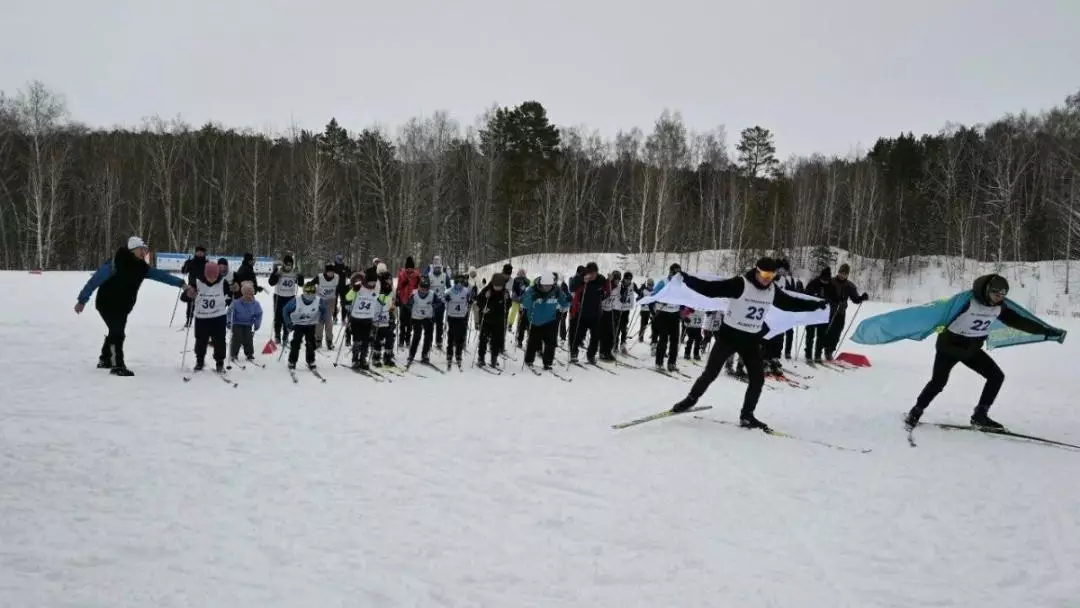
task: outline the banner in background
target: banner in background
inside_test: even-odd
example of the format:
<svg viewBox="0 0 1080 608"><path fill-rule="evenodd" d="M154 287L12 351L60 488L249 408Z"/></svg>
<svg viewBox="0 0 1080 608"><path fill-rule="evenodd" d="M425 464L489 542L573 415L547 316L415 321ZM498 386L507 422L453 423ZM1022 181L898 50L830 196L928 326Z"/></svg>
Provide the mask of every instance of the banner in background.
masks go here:
<svg viewBox="0 0 1080 608"><path fill-rule="evenodd" d="M185 261L192 257L189 253L154 252L155 266L160 269L179 273ZM271 257L256 257L253 264L254 270L257 274L270 274L276 261ZM207 259L214 262L223 257L228 260L230 271L236 272L242 262L242 256L218 255L207 254Z"/></svg>

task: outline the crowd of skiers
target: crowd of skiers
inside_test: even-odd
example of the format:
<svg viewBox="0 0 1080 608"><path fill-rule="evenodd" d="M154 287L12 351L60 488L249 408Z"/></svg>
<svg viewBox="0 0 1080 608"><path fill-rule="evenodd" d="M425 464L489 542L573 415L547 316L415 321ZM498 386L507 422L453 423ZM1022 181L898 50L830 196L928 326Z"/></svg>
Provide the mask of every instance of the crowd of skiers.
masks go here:
<svg viewBox="0 0 1080 608"><path fill-rule="evenodd" d="M753 415L767 373L783 374L782 358L791 359L795 338L792 330L768 340L765 318L771 307L800 313L828 309L828 322L804 327L804 356L811 363L832 360L845 324L848 303L860 304L870 297L851 282L849 265L842 263L834 276L827 266L805 285L793 276L787 259L762 258L743 275L712 282L683 272L679 264L671 264L666 279L635 284L632 273L615 270L604 276L594 261L578 267L570 278L549 272L530 274L507 264L489 280L478 278L475 268L452 275L437 255L421 270L410 256L395 277L378 257L365 270L353 273L340 254L307 281L291 255L285 255L267 279L273 294L274 343L289 342L289 368L295 368L303 345L306 363L314 370L317 348L335 349L334 326L340 322L344 332L340 341L351 353L351 366L360 371L395 365L395 345L408 351L407 367L417 359L431 366L431 349L445 350L445 365L460 367L469 331L479 331L476 366L498 368L508 332L525 352L524 363L531 367L539 355L543 369L551 371L558 342L564 342L571 362L577 364L584 345L588 364L614 360L617 352L626 353L632 315L640 314L637 341L644 342L646 328L652 327L650 342L658 373L676 373L680 343L684 359L699 360L711 341L715 343L702 373L686 396L671 409L675 414L692 408L724 367L748 383L740 416L742 427L769 429ZM224 257L210 264L203 246L182 267L187 280L149 266L149 246L135 235L93 274L77 297L75 311L80 314L96 289L95 305L108 330L97 365L123 377L133 375L124 358L125 327L144 278L182 288L177 300L186 302L186 328L194 328L195 370L203 369L209 345L213 345L216 371L225 371L225 357L254 359L253 337L262 325L263 311L254 294L262 291L249 253L234 272ZM1009 284L998 274L977 278L971 290L954 296L943 320L929 319L940 334L932 377L906 419L911 428L947 382L950 370L961 362L987 379L971 424L991 428L1001 427L986 415L1005 377L982 349L994 320L1026 333L1061 342L1065 334L1004 300ZM694 310L663 298L640 308L636 301L661 291L677 274L691 290L710 298L727 298L731 303L725 314ZM907 336L919 340L929 334L920 325ZM787 293L802 292L813 299L796 298ZM740 370L731 370L736 355Z"/></svg>

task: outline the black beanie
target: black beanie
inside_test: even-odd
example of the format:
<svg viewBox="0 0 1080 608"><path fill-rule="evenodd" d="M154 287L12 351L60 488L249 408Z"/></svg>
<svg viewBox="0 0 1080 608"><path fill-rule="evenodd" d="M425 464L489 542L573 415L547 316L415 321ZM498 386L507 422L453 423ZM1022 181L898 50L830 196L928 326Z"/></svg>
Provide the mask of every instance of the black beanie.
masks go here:
<svg viewBox="0 0 1080 608"><path fill-rule="evenodd" d="M777 264L775 260L771 258L767 257L763 257L758 260L756 264L756 268L763 271L771 272L775 272L777 269Z"/></svg>
<svg viewBox="0 0 1080 608"><path fill-rule="evenodd" d="M406 259L405 264L405 268L410 269L414 269L415 267L415 262L413 257L409 255Z"/></svg>

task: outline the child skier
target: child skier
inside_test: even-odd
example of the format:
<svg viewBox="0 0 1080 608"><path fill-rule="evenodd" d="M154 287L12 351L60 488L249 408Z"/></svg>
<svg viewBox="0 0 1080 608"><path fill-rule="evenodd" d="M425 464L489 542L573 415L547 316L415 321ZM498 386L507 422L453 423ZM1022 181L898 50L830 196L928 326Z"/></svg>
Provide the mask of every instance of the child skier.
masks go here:
<svg viewBox="0 0 1080 608"><path fill-rule="evenodd" d="M421 355L421 362L430 365L429 355L432 343L433 321L436 304L440 299L430 287L430 279L425 276L420 278L418 289L411 297L409 304L411 312L411 320L412 334L407 367L412 365L422 337L423 339L423 349Z"/></svg>
<svg viewBox="0 0 1080 608"><path fill-rule="evenodd" d="M687 338L683 359L690 360L692 355L694 361L700 361L703 341L703 329L707 315L706 311L695 309L688 309L690 313L687 320L686 329L686 334Z"/></svg>
<svg viewBox="0 0 1080 608"><path fill-rule="evenodd" d="M334 264L326 264L323 273L318 276L317 295L325 302L329 315L325 322L316 330L316 347L320 349L325 335L326 348L331 351L334 347L333 328L337 313L338 288L340 281Z"/></svg>
<svg viewBox="0 0 1080 608"><path fill-rule="evenodd" d="M455 359L460 370L463 354L468 328L468 318L473 299L472 291L467 285L467 275L456 275L453 287L447 291L445 296L446 306L448 347L447 352L447 369L450 369Z"/></svg>
<svg viewBox="0 0 1080 608"><path fill-rule="evenodd" d="M525 364L532 367L537 353L542 347L543 370L551 370L553 363L558 334L558 310L570 304L567 295L556 285L557 279L554 273L543 273L534 286L527 289L522 297L521 306L529 311L529 333L524 360Z"/></svg>
<svg viewBox="0 0 1080 608"><path fill-rule="evenodd" d="M374 340L372 350L372 360L375 367L385 366L390 367L395 367L394 354L394 331L393 314L395 310L392 292L386 289L380 277L380 292L377 298L376 313L373 320L374 334Z"/></svg>
<svg viewBox="0 0 1080 608"><path fill-rule="evenodd" d="M433 320L435 331L435 341L436 349L442 350L443 341L445 309L445 293L451 286L451 280L442 263L441 256L435 255L431 265L424 274L429 280L430 288L435 295L435 300Z"/></svg>
<svg viewBox="0 0 1080 608"><path fill-rule="evenodd" d="M504 349L506 330L506 319L512 303L506 289L507 275L500 273L495 273L490 281L480 292L477 299L477 303L480 311L480 331L477 358L477 366L482 368L486 365L484 360L489 344L491 349L491 366L497 370L499 357Z"/></svg>
<svg viewBox="0 0 1080 608"><path fill-rule="evenodd" d="M194 297L194 326L195 340L194 351L196 362L193 370L199 371L203 370L208 343L213 339L216 371L223 374L226 354L226 339L228 306L226 302L230 291L228 284L220 274L219 266L215 264L207 264L204 269L204 276L195 280L196 293Z"/></svg>
<svg viewBox="0 0 1080 608"><path fill-rule="evenodd" d="M260 303L254 298L255 290L254 285L249 282L244 282L240 289L242 298L234 300L228 310L227 325L231 329L230 348L230 361L236 361L242 345L247 361L254 361L254 333L258 331L261 326L263 313Z"/></svg>
<svg viewBox="0 0 1080 608"><path fill-rule="evenodd" d="M315 352L316 326L325 322L328 312L325 302L317 295L318 279L313 279L303 286L303 293L289 301L284 307L282 313L285 335L294 331L289 347L290 348L288 365L289 369L295 369L299 356L301 342L305 343L305 358L309 369L315 370Z"/></svg>
<svg viewBox="0 0 1080 608"><path fill-rule="evenodd" d="M287 253L283 258L281 267L275 265L268 280L269 285L274 286L274 339L279 345L282 341L282 331L284 323L284 307L296 298L298 286L304 284L303 276L297 270L294 265L294 258ZM288 332L286 328L284 337L287 342Z"/></svg>
<svg viewBox="0 0 1080 608"><path fill-rule="evenodd" d="M352 348L352 367L360 369L369 370L368 352L371 345L373 334L373 325L380 308L378 286L378 277L374 268L369 268L363 274L357 273L353 277L352 288L345 298L350 304L350 325L348 330L353 337Z"/></svg>

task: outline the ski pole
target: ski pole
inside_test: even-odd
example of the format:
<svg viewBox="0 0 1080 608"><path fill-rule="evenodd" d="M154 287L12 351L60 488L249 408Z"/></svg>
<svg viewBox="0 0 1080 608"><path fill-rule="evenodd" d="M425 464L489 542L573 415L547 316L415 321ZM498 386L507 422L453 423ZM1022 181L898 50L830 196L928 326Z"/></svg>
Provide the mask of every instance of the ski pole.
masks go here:
<svg viewBox="0 0 1080 608"><path fill-rule="evenodd" d="M184 349L182 355L182 359L181 363L180 370L183 373L186 360L186 353L188 349L189 340L191 331L191 325L188 325L185 332L185 338Z"/></svg>
<svg viewBox="0 0 1080 608"><path fill-rule="evenodd" d="M836 348L838 349L841 344L845 341L847 333L853 325L859 314L861 310L862 303L861 301L858 305L850 323L846 327L841 338L838 343Z"/></svg>
<svg viewBox="0 0 1080 608"><path fill-rule="evenodd" d="M182 291L177 294L177 298L174 304L174 308L171 315L170 320L169 327L171 328L173 324L180 300L180 298Z"/></svg>

